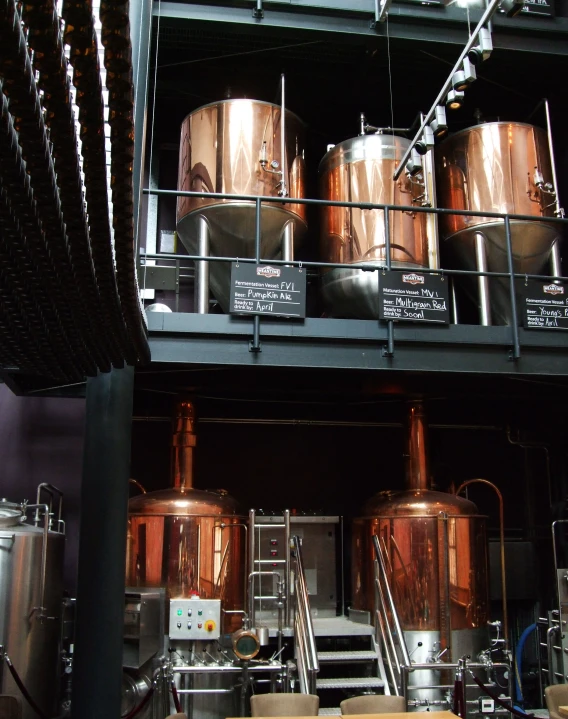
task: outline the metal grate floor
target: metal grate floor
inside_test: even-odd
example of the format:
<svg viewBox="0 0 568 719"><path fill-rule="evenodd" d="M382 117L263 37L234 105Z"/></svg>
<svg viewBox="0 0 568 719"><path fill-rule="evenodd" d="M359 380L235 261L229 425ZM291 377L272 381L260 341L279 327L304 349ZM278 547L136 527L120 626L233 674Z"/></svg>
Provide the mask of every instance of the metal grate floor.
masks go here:
<svg viewBox="0 0 568 719"><path fill-rule="evenodd" d="M384 686L384 682L380 679L376 677L347 677L345 678L329 678L317 679L317 689L330 689L353 688L381 688Z"/></svg>
<svg viewBox="0 0 568 719"><path fill-rule="evenodd" d="M318 652L318 660L321 662L327 662L372 661L377 659L377 655L374 651L368 650L360 650L358 651L328 651Z"/></svg>

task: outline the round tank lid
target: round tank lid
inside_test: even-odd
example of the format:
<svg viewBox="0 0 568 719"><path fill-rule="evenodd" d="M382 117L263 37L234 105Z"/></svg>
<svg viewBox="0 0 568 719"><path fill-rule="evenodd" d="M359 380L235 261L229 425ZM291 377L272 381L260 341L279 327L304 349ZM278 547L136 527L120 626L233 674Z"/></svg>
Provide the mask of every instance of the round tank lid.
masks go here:
<svg viewBox="0 0 568 719"><path fill-rule="evenodd" d="M25 520L25 516L24 507L21 505L9 502L3 497L0 501L0 527L7 527L19 524Z"/></svg>
<svg viewBox="0 0 568 719"><path fill-rule="evenodd" d="M182 124L191 116L205 109L227 104L247 103L272 107L280 110L281 106L279 104L248 98L232 98L211 102L199 107L187 114L182 122ZM286 115L294 116L301 124L305 126L304 121L293 112L286 107Z"/></svg>
<svg viewBox="0 0 568 719"><path fill-rule="evenodd" d="M526 123L514 121L506 122L508 121L496 121L492 122L487 122L476 124L449 134L436 146L441 147L451 139L470 132L477 129L494 127L499 126L507 126L524 127L536 130L537 131L544 132L544 130L537 126Z"/></svg>
<svg viewBox="0 0 568 719"><path fill-rule="evenodd" d="M221 492L191 488L184 489L180 488L170 488L139 495L129 500L129 515L153 515L196 516L206 515L225 516L242 516L242 511L236 500L229 495L223 490Z"/></svg>
<svg viewBox="0 0 568 719"><path fill-rule="evenodd" d="M443 512L452 516L460 515L465 516L479 515L477 507L474 503L464 498L447 493L429 490L406 490L397 492L380 492L369 499L363 508L362 516L369 517L379 516L383 517L410 516L436 516Z"/></svg>
<svg viewBox="0 0 568 719"><path fill-rule="evenodd" d="M323 156L319 166L319 172L330 171L341 165L368 160L396 160L400 159L410 144L409 140L400 135L386 134L364 135L345 140L335 145Z"/></svg>

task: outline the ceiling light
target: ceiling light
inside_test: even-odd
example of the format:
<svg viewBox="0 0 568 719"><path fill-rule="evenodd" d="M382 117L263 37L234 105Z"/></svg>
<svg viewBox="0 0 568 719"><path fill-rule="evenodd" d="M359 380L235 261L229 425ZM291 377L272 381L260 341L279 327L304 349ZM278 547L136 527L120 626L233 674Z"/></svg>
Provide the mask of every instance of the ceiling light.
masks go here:
<svg viewBox="0 0 568 719"><path fill-rule="evenodd" d="M466 57L463 61L462 69L452 75L452 85L454 90L461 91L465 91L472 82L476 80L476 71L473 63Z"/></svg>
<svg viewBox="0 0 568 719"><path fill-rule="evenodd" d="M489 58L493 49L491 34L489 30L484 28L479 31L478 40L479 44L471 49L468 54L468 60L475 65Z"/></svg>
<svg viewBox="0 0 568 719"><path fill-rule="evenodd" d="M436 138L440 138L446 135L448 131L445 108L440 105L435 108L435 114L434 118L430 124L430 129L431 127L433 133Z"/></svg>
<svg viewBox="0 0 568 719"><path fill-rule="evenodd" d="M435 143L434 140L434 134L432 129L428 124L424 129L422 136L415 146L416 151L421 155L425 155L429 149L433 148Z"/></svg>
<svg viewBox="0 0 568 719"><path fill-rule="evenodd" d="M464 98L464 93L456 90L451 90L448 94L446 98L446 108L453 110L457 110L461 108L463 104Z"/></svg>
<svg viewBox="0 0 568 719"><path fill-rule="evenodd" d="M416 149L412 149L410 157L406 165L406 171L408 175L412 176L416 175L422 171L422 161L420 156Z"/></svg>

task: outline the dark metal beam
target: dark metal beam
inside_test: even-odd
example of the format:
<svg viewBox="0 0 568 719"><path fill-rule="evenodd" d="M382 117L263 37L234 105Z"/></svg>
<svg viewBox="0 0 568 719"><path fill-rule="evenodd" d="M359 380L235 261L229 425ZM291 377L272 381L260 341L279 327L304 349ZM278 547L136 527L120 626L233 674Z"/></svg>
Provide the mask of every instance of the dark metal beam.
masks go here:
<svg viewBox="0 0 568 719"><path fill-rule="evenodd" d="M287 322L263 318L262 333L263 352L253 356L248 350L248 341L254 332L251 319L221 315L203 316L179 313L149 313L150 344L153 364L167 363L193 365L242 365L276 367L399 370L413 372L471 373L496 373L512 375L568 375L568 335L560 332L530 331L519 329L521 357L516 363L509 361L509 352L514 343L511 327L485 327L465 325L427 326L397 323L395 357L384 357L381 352L388 339L386 323L371 321L309 318L302 322Z"/></svg>
<svg viewBox="0 0 568 719"><path fill-rule="evenodd" d="M124 612L124 594L132 406L133 401L134 369L129 366L87 380L86 420L80 520L78 584L72 704L72 719L100 719L104 717L119 717L121 712L122 653Z"/></svg>
<svg viewBox="0 0 568 719"><path fill-rule="evenodd" d="M328 8L301 7L289 5L284 10L267 7L261 21L253 18L251 8L207 4L196 2L179 3L166 0L160 3L154 2L154 15L160 14L162 20L184 20L214 22L229 26L247 25L247 33L256 27L258 32L271 28L294 33L301 31L333 33L336 38L386 37L387 25L381 24L376 30L369 27L373 14L370 2L368 12L354 12L351 8L333 12ZM444 8L401 5L390 6L388 31L391 38L430 42L464 45L467 37L466 11L454 6ZM493 20L495 48L562 55L568 55L568 18L507 18L498 16ZM477 22L481 14L479 10L471 9L471 22Z"/></svg>

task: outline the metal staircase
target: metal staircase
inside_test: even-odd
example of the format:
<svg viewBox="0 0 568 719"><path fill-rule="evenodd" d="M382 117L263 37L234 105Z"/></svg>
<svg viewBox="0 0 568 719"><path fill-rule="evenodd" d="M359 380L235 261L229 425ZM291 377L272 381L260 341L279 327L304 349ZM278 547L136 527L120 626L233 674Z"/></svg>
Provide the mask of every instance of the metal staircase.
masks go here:
<svg viewBox="0 0 568 719"><path fill-rule="evenodd" d="M314 625L320 670L316 683L316 689L320 699L320 716L340 715L339 701L347 697L364 693L384 693L385 689L389 693L382 657L374 637L374 630L371 625L354 622L345 617L338 617L334 619L314 620Z"/></svg>

